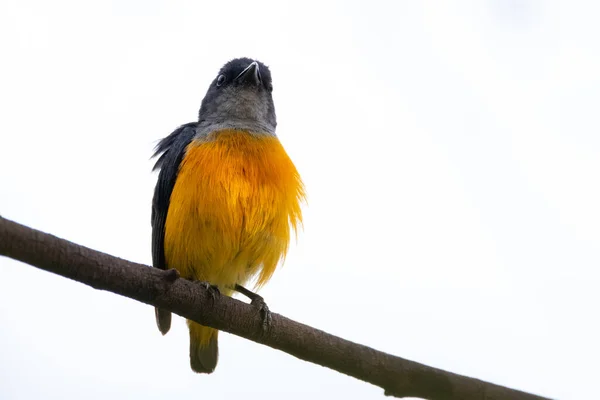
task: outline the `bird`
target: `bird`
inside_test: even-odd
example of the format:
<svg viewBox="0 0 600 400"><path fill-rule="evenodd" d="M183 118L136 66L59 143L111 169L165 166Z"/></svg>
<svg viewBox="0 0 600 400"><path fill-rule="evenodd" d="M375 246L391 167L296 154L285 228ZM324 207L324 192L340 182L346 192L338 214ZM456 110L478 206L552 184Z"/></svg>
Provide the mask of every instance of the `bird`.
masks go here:
<svg viewBox="0 0 600 400"><path fill-rule="evenodd" d="M266 323L270 314L262 297L243 286L253 281L257 290L271 278L278 265L282 264L292 238L302 224L302 205L306 200L305 187L298 171L276 134L277 121L272 93L273 89L271 72L263 62L244 57L231 60L224 65L210 84L200 106L197 121L182 125L157 143L152 157L157 159L152 171L159 171L152 201L152 264L156 269L176 269L182 278L201 282L229 297L236 291L247 296L263 310ZM218 361L218 330L188 320L190 367L196 373L213 373ZM156 324L164 336L171 327L171 312L155 307Z"/></svg>

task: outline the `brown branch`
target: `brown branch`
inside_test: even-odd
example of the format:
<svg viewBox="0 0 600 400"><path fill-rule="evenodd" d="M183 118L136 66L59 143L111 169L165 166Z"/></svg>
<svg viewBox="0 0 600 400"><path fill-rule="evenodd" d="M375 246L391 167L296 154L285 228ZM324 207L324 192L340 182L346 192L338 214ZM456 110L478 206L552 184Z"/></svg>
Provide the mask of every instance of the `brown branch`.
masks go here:
<svg viewBox="0 0 600 400"><path fill-rule="evenodd" d="M80 282L101 290L107 290L142 302L169 310L181 316L271 347L283 351L303 360L327 367L383 388L386 395L401 397L417 397L434 400L467 399L544 399L541 397L445 371L378 351L368 347L348 341L273 313L271 327L267 333L262 333L262 320L255 307L232 298L207 291L203 286L181 278L173 271L163 271L108 255L24 226L0 217L0 254Z"/></svg>

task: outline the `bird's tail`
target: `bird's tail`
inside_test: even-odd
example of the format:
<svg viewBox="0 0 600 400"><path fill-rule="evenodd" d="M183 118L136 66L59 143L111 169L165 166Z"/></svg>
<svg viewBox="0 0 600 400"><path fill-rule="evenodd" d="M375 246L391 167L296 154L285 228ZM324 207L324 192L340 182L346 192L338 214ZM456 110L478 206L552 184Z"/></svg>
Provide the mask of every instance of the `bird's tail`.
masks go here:
<svg viewBox="0 0 600 400"><path fill-rule="evenodd" d="M218 358L218 330L198 324L198 323L188 320L188 323L190 335L190 364L193 371L199 373L205 373L209 374L213 372L217 364Z"/></svg>
<svg viewBox="0 0 600 400"><path fill-rule="evenodd" d="M155 312L156 322L159 329L162 334L164 335L170 330L171 322L171 312L167 310L160 309L156 307L155 308Z"/></svg>

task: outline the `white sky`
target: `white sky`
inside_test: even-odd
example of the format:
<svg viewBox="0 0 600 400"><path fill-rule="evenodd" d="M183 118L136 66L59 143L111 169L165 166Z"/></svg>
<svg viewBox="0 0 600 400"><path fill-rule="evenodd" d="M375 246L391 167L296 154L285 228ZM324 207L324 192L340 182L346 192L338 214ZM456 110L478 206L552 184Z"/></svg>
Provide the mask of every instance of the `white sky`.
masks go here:
<svg viewBox="0 0 600 400"><path fill-rule="evenodd" d="M272 67L280 137L301 172L309 191L304 230L284 265L262 292L273 311L375 348L451 371L561 399L589 398L597 392L600 241L600 83L599 6L591 1L476 0L453 2L384 2L138 1L92 2L0 1L0 214L87 246L138 262L150 263L150 203L155 180L149 159L154 143L180 124L195 120L201 99L220 66L233 57L256 57ZM0 398L7 399L203 398L286 399L324 398L381 399L381 389L228 334L220 337L220 362L214 375L200 377L189 370L187 328L179 317L167 337L158 334L152 308L6 259L0 259Z"/></svg>

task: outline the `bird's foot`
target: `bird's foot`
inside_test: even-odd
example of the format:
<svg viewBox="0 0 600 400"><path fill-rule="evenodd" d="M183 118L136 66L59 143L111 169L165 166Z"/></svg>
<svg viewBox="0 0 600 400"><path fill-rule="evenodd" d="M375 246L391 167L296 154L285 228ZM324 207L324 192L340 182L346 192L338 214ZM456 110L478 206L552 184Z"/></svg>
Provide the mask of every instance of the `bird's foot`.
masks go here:
<svg viewBox="0 0 600 400"><path fill-rule="evenodd" d="M258 308L262 318L262 328L263 334L266 334L271 326L272 322L272 316L270 310L263 297L259 295L255 295L257 296L251 300L251 304Z"/></svg>
<svg viewBox="0 0 600 400"><path fill-rule="evenodd" d="M202 287L208 292L214 304L215 300L216 301L217 296L221 294L219 289L217 285L212 285L209 283L205 281L196 281L196 283L200 285Z"/></svg>
<svg viewBox="0 0 600 400"><path fill-rule="evenodd" d="M270 328L272 323L272 316L268 306L265 301L263 297L247 289L240 285L236 284L234 290L246 296L251 300L251 304L257 308L262 318L262 335L266 334Z"/></svg>

